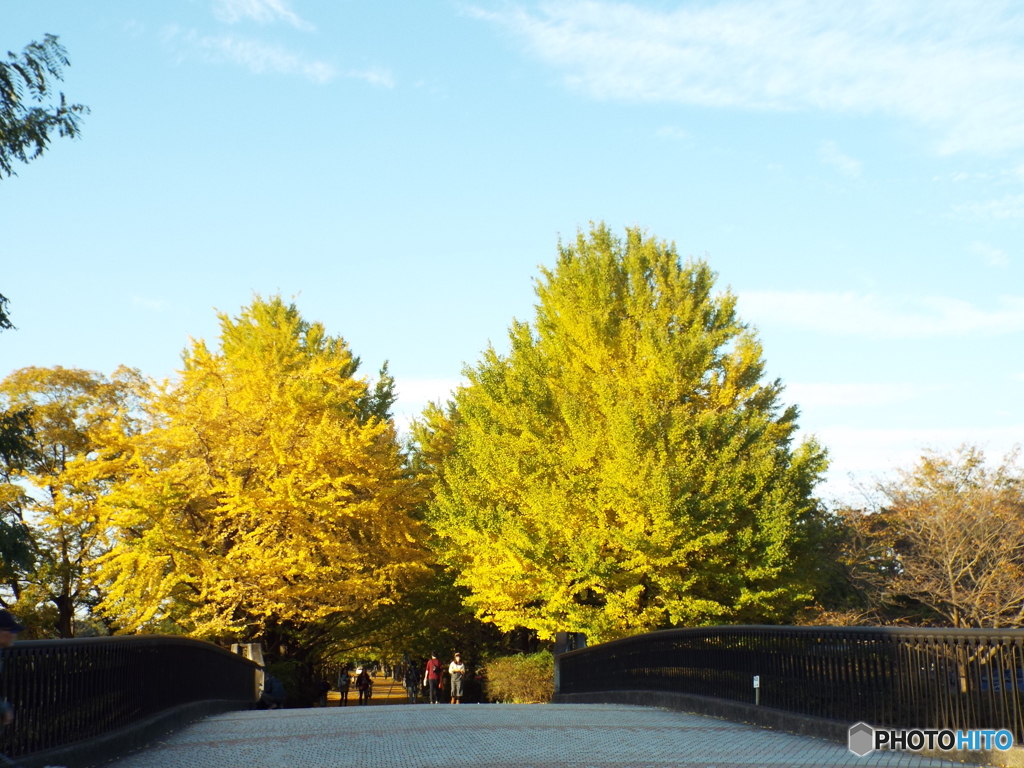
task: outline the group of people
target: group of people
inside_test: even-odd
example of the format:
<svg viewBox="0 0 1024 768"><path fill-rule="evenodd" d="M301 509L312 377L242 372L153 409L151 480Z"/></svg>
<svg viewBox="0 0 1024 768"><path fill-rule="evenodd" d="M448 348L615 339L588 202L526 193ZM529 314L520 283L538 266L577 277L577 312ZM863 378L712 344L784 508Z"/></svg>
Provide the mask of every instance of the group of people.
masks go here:
<svg viewBox="0 0 1024 768"><path fill-rule="evenodd" d="M358 693L358 705L368 705L372 695L373 679L366 667L357 668L354 682L349 670L349 665L345 664L338 673L337 688L340 693L340 706L347 706L348 697L350 688L354 686Z"/></svg>
<svg viewBox="0 0 1024 768"><path fill-rule="evenodd" d="M425 689L426 696L431 704L440 703L444 694L444 676L446 672L450 679L450 704L461 704L464 696L467 668L460 653L455 653L452 661L446 667L433 652L424 666L406 657L402 663L384 668L396 681L401 680L412 704L418 703L421 689ZM380 667L376 666L371 670L369 665L358 666L353 673L349 664L344 664L337 674L336 687L340 695L339 706L347 706L351 689L355 688L358 695L357 705L368 705L372 697L374 679ZM282 682L268 673L265 677L260 699L260 708L275 709L284 706L285 692ZM316 705L327 706L327 692L330 687L328 683L322 682L317 685Z"/></svg>
<svg viewBox="0 0 1024 768"><path fill-rule="evenodd" d="M436 653L432 653L430 658L424 666L422 678L422 687L426 688L431 704L439 703L443 686L444 667L437 657ZM464 694L464 684L466 672L466 667L462 660L460 653L455 653L454 657L447 670L451 682L450 699L450 704L461 704ZM417 703L421 682L418 665L407 661L404 681L411 703Z"/></svg>
<svg viewBox="0 0 1024 768"><path fill-rule="evenodd" d="M406 657L402 663L388 669L395 680L401 680L412 704L418 703L421 689L425 689L429 703L440 703L444 689L444 675L446 671L450 679L450 704L462 704L465 687L466 667L460 653L455 653L453 660L446 666L448 670L433 652L424 666ZM350 668L347 663L338 671L337 688L340 694L340 706L347 706L349 692L353 686L358 692L358 704L363 705L368 704L372 696L373 678L367 667L358 667L354 679L350 672Z"/></svg>

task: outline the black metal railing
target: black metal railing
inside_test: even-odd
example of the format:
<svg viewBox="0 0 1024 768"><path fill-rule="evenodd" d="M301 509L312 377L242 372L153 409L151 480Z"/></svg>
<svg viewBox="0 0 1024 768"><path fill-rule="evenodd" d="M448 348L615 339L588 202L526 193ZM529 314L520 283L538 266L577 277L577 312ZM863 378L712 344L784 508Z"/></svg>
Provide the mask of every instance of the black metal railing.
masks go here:
<svg viewBox="0 0 1024 768"><path fill-rule="evenodd" d="M1024 740L1024 630L975 630L839 627L734 626L657 631L574 651L557 657L557 694L634 690L670 691L755 703L754 676L759 676L761 705L804 715L849 722L864 721L872 725L903 728L1010 729L1019 744Z"/></svg>
<svg viewBox="0 0 1024 768"><path fill-rule="evenodd" d="M210 643L174 636L127 636L61 640L25 641L3 651L3 671L0 677L0 693L14 706L15 722L0 735L0 751L13 757L62 746L110 732L179 705L214 699L238 701L242 706L253 703L256 697L254 674L259 665Z"/></svg>

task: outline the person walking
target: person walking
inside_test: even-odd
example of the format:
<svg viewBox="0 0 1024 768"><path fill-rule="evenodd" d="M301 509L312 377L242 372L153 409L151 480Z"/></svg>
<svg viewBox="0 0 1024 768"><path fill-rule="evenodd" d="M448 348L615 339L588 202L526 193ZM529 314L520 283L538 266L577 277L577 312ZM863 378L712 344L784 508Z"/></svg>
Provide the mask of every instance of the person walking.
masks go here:
<svg viewBox="0 0 1024 768"><path fill-rule="evenodd" d="M340 694L340 702L339 706L347 706L347 701L351 683L348 664L346 662L339 672L337 682L337 689Z"/></svg>
<svg viewBox="0 0 1024 768"><path fill-rule="evenodd" d="M428 688L429 694L429 699L431 704L439 703L438 696L438 691L440 687L442 671L443 667L436 654L432 652L431 659L427 662L425 670L424 683Z"/></svg>
<svg viewBox="0 0 1024 768"><path fill-rule="evenodd" d="M359 668L356 680L356 686L358 693L358 705L368 705L371 697L371 692L373 683L369 674L365 668Z"/></svg>
<svg viewBox="0 0 1024 768"><path fill-rule="evenodd" d="M418 699L418 695L420 686L420 677L418 667L416 663L412 661L405 662L404 685L406 689L411 703L416 704Z"/></svg>
<svg viewBox="0 0 1024 768"><path fill-rule="evenodd" d="M461 700L463 696L463 684L466 668L462 662L460 653L454 653L454 659L449 666L449 672L451 680L451 704L461 704Z"/></svg>
<svg viewBox="0 0 1024 768"><path fill-rule="evenodd" d="M330 684L325 680L318 680L315 684L316 701L314 705L316 707L328 707L328 695L331 688Z"/></svg>

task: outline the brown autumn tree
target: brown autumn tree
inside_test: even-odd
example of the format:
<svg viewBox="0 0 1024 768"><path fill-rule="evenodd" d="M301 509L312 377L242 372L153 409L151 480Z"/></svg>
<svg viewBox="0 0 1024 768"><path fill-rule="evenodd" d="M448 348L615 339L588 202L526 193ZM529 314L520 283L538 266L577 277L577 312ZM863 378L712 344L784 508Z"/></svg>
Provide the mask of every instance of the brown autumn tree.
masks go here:
<svg viewBox="0 0 1024 768"><path fill-rule="evenodd" d="M1024 475L1013 452L995 466L987 464L982 449L966 445L951 454L927 453L913 469L899 473L896 480L878 486L885 499L880 509L870 514L849 512L846 516L848 527L844 556L847 573L869 616L882 623L936 624L957 627L1011 628L1024 626Z"/></svg>

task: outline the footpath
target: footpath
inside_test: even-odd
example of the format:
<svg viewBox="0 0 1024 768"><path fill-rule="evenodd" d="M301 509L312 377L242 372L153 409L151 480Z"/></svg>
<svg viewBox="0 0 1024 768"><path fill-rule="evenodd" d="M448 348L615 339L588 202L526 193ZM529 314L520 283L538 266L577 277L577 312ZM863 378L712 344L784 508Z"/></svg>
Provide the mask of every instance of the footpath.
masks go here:
<svg viewBox="0 0 1024 768"><path fill-rule="evenodd" d="M407 693L401 683L390 678L378 677L373 679L372 695L368 706L372 706L384 704L409 704L409 699ZM355 687L354 678L350 687L346 706L358 705L358 692ZM333 690L328 693L328 707L341 706L341 693Z"/></svg>
<svg viewBox="0 0 1024 768"><path fill-rule="evenodd" d="M479 705L351 706L346 707L240 712L211 717L187 727L144 750L114 763L115 768L740 768L829 768L845 766L899 766L909 768L965 768L960 764L895 752L874 753L859 759L841 744L666 710L620 705Z"/></svg>

